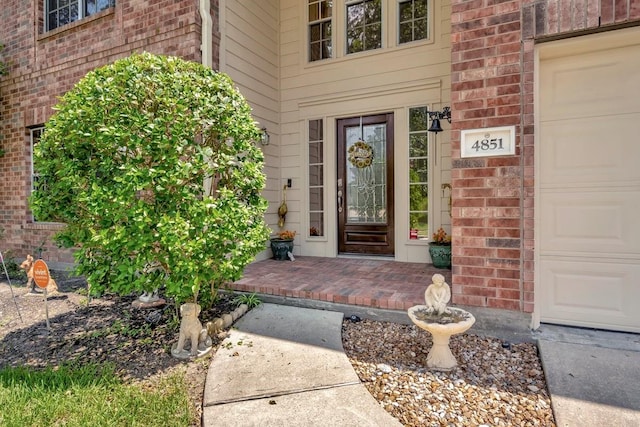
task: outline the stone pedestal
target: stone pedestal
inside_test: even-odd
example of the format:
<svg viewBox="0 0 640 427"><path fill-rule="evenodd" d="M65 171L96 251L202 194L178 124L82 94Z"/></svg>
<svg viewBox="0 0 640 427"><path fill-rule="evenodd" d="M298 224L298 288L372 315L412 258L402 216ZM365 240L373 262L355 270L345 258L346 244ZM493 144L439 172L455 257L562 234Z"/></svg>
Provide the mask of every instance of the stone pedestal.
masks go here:
<svg viewBox="0 0 640 427"><path fill-rule="evenodd" d="M457 362L449 346L450 336L466 332L475 322L475 317L470 313L464 310L458 308L448 307L446 313L440 314L434 314L426 305L418 305L409 308L408 314L414 324L432 334L433 340L433 345L427 357L427 365L430 369L447 371L453 369L457 366Z"/></svg>

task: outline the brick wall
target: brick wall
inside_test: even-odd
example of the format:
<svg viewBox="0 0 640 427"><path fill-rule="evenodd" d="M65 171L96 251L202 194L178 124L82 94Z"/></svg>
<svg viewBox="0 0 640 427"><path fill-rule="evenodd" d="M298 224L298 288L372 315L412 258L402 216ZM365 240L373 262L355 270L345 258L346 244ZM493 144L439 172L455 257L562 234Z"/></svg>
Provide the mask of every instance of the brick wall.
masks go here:
<svg viewBox="0 0 640 427"><path fill-rule="evenodd" d="M35 253L39 247L44 247L43 258L50 261L72 261L71 251L57 249L50 241L51 234L61 226L52 224L33 223L28 208L27 199L30 189L30 150L29 127L41 125L49 118L58 97L67 91L90 70L135 52L146 51L179 56L189 60L200 61L201 22L197 0L117 0L115 7L49 32L43 32L43 0L3 0L0 29L0 42L7 46L1 57L9 66L9 75L0 79L0 143L7 154L0 159L0 227L5 231L0 240L0 251L12 250L16 256L22 257L27 253ZM214 66L217 67L219 40L217 19L214 19ZM211 0L211 12L217 14L218 0Z"/></svg>
<svg viewBox="0 0 640 427"><path fill-rule="evenodd" d="M455 303L533 312L534 274L534 65L534 43L542 41L637 24L640 17L640 0L518 0L510 1L488 0L452 0L452 171L453 201L452 218L453 252L452 292ZM515 156L466 159L460 157L460 130L508 125L516 126L516 152Z"/></svg>

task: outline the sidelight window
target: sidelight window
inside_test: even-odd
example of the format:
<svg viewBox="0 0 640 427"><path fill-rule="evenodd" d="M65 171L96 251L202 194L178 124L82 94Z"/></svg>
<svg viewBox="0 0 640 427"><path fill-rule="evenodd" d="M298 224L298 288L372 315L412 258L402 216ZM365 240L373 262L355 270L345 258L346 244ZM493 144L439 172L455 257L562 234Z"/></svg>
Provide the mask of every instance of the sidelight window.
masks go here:
<svg viewBox="0 0 640 427"><path fill-rule="evenodd" d="M428 193L429 173L428 124L427 106L414 108L409 109L409 200L410 204L409 215L409 219L412 238L424 239L428 239L429 235L428 218L429 200Z"/></svg>

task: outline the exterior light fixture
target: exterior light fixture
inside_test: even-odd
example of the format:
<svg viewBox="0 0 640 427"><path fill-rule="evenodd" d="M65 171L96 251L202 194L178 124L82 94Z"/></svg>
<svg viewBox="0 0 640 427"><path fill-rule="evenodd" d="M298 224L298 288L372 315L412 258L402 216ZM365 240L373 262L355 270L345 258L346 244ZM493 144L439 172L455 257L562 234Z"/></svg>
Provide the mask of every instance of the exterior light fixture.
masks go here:
<svg viewBox="0 0 640 427"><path fill-rule="evenodd" d="M264 146L269 145L270 137L270 136L267 131L267 129L266 127L262 127L261 130L260 143Z"/></svg>
<svg viewBox="0 0 640 427"><path fill-rule="evenodd" d="M451 111L450 107L444 107L442 111L428 111L429 118L432 122L428 130L430 132L438 133L443 131L442 126L441 128L440 120L445 119L451 124Z"/></svg>

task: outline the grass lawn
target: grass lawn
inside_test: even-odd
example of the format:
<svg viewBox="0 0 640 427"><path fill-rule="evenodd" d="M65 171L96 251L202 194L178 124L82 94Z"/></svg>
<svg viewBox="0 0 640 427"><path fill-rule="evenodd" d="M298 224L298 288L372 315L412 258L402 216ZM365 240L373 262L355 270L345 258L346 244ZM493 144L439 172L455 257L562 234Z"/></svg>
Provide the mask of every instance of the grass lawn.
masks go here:
<svg viewBox="0 0 640 427"><path fill-rule="evenodd" d="M164 379L150 391L139 385L125 384L117 377L112 366L67 366L42 370L29 369L24 367L0 369L0 425L8 427L41 426L186 426L194 424L194 416L191 412L185 379L182 375L175 375Z"/></svg>

